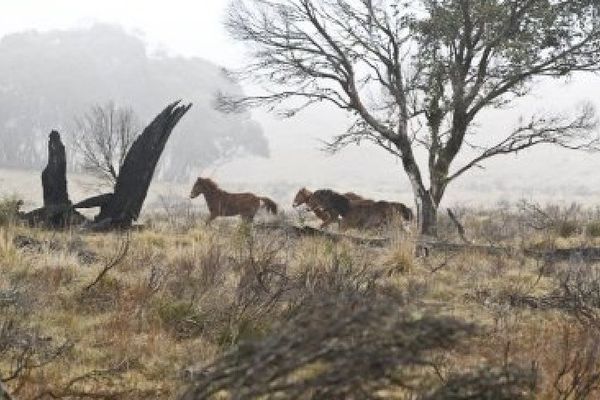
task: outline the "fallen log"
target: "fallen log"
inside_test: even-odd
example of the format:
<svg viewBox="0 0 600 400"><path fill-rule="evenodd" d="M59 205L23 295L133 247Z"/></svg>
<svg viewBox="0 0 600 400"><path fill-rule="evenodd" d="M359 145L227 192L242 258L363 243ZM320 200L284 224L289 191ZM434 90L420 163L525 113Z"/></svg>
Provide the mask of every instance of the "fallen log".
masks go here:
<svg viewBox="0 0 600 400"><path fill-rule="evenodd" d="M417 241L417 246L427 250L429 252L433 251L456 252L462 252L466 251L479 252L494 255L508 255L517 253L517 249L509 246L484 245L444 242L443 242L433 238L419 238Z"/></svg>
<svg viewBox="0 0 600 400"><path fill-rule="evenodd" d="M337 242L337 241L346 240L358 245L362 245L370 247L384 247L390 244L391 240L388 238L370 238L360 237L337 233L329 232L308 226L300 226L276 223L265 223L255 225L258 229L278 230L282 231L291 236L298 237L318 237Z"/></svg>
<svg viewBox="0 0 600 400"><path fill-rule="evenodd" d="M49 240L41 240L31 237L23 235L18 235L13 238L13 243L15 247L24 251L39 253L44 253L48 251L57 252L63 251L76 256L83 265L90 264L96 262L99 258L96 252L90 250L84 242L76 240L67 241L66 243L55 239Z"/></svg>
<svg viewBox="0 0 600 400"><path fill-rule="evenodd" d="M461 252L475 252L498 256L513 256L520 255L549 262L571 261L594 262L600 262L600 247L586 247L562 249L552 249L544 250L524 249L508 246L468 244L447 242L440 241L433 237L421 236L415 243L416 248L424 249L428 255L435 251L456 253ZM255 226L260 229L279 230L289 235L297 237L318 237L334 241L347 240L355 244L371 247L385 247L391 244L391 238L366 238L325 231L308 226L299 226L276 223L262 223Z"/></svg>
<svg viewBox="0 0 600 400"><path fill-rule="evenodd" d="M463 252L468 251L485 253L491 255L504 255L508 256L522 254L527 257L550 262L580 261L583 262L600 262L600 247L583 247L541 250L535 249L521 249L509 246L483 245L442 242L427 238L417 241L418 245L428 249L429 250L451 252Z"/></svg>
<svg viewBox="0 0 600 400"><path fill-rule="evenodd" d="M534 258L541 259L548 262L553 262L570 261L575 262L579 261L586 262L600 262L600 247L580 247L578 248L574 248L543 250L537 250L527 249L524 251L525 255Z"/></svg>

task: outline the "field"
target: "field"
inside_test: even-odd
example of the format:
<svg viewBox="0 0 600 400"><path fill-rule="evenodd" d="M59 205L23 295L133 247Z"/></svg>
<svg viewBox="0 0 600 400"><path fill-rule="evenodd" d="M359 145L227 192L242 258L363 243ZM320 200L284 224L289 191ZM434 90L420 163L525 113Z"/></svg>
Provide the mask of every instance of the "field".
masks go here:
<svg viewBox="0 0 600 400"><path fill-rule="evenodd" d="M569 399L600 398L600 270L598 264L579 255L560 260L539 254L563 248L600 246L600 216L597 211L575 206L538 208L528 203L495 209L456 209L470 240L481 246L449 251L433 250L428 257L415 257L415 237L395 223L380 232L352 232L340 239L299 235L288 226L300 223L316 224L308 216L288 215L247 225L236 219L221 219L206 227L200 214L183 209L167 209L147 214L142 228L128 233L97 234L78 231L53 232L23 227L11 217L9 200L0 206L0 378L9 392L19 399L80 398L132 399L210 398L421 399L528 398ZM442 215L440 230L445 243L462 243L452 222ZM358 243L355 237L390 238Z"/></svg>

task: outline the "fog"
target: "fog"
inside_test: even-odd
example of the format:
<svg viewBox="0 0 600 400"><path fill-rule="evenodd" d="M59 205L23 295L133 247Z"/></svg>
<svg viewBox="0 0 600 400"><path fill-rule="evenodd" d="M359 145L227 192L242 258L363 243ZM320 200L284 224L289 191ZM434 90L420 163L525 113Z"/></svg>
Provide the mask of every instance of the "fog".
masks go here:
<svg viewBox="0 0 600 400"><path fill-rule="evenodd" d="M281 120L262 110L253 111L252 119L260 124L269 147L268 156L248 153L198 168L197 174L211 175L226 188L252 190L258 188L275 196L279 202L289 203L292 192L300 186L327 187L353 191L383 198L396 198L411 203L410 187L398 161L383 151L368 145L349 148L336 155L329 155L322 151L322 142L343 131L350 121L347 115L330 107L321 106L312 108L292 119ZM157 56L201 58L233 70L244 62L243 48L229 39L222 25L227 0L184 1L178 0L163 3L140 0L57 0L50 2L35 0L0 0L0 36L31 30L47 31L88 28L97 23L117 24L146 43L148 54ZM578 201L594 205L600 198L600 155L577 153L550 147L541 148L495 159L484 164L485 170L471 171L448 188L445 205L464 204L489 205L498 201L525 198L541 201ZM600 78L586 74L567 83L555 81L540 82L533 95L506 110L488 113L478 120L477 130L483 138L502 138L517 122L518 118L536 111L570 109L582 101L590 101L600 107ZM8 178L16 173L0 169L0 193L23 192L24 187ZM178 183L177 190L185 195L190 177L187 182ZM254 89L246 86L246 92Z"/></svg>

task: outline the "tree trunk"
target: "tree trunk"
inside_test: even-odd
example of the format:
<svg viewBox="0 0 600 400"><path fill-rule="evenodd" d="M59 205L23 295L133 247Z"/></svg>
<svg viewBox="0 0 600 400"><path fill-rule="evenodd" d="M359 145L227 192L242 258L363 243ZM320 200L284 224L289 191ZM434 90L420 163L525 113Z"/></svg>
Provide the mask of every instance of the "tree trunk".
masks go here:
<svg viewBox="0 0 600 400"><path fill-rule="evenodd" d="M66 169L66 155L65 148L58 132L53 130L49 135L48 150L48 160L46 168L43 171L41 177L42 179L44 207L58 206L63 205L70 204L67 188Z"/></svg>
<svg viewBox="0 0 600 400"><path fill-rule="evenodd" d="M417 220L420 234L435 237L437 236L437 217L438 205L435 204L428 191L425 191L421 193L417 193L415 199L417 206L417 212L418 218Z"/></svg>
<svg viewBox="0 0 600 400"><path fill-rule="evenodd" d="M402 160L403 168L410 181L413 192L415 196L415 200L417 208L417 220L419 228L419 233L423 235L433 236L437 236L437 204L432 197L430 192L425 187L422 178L421 173L414 156L412 149L412 144L405 133L399 137L395 144L402 154Z"/></svg>
<svg viewBox="0 0 600 400"><path fill-rule="evenodd" d="M67 189L66 166L66 155L65 148L57 131L52 131L49 136L48 149L48 163L41 176L42 180L44 206L21 216L31 226L41 225L52 228L63 228L75 224L80 224L85 222L85 218L73 209L71 201L70 202Z"/></svg>
<svg viewBox="0 0 600 400"><path fill-rule="evenodd" d="M192 104L179 106L179 102L175 102L162 111L133 143L125 159L117 180L113 196L102 195L100 212L95 219L95 223L114 228L127 228L138 218L148 191L157 164L174 127L190 108Z"/></svg>

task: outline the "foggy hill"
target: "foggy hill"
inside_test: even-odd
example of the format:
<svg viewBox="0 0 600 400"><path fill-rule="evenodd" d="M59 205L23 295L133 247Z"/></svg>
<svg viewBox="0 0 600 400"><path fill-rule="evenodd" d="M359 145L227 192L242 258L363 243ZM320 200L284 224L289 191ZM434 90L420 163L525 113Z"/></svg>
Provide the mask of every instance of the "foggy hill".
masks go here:
<svg viewBox="0 0 600 400"><path fill-rule="evenodd" d="M38 168L45 162L46 136L51 129L56 128L64 132L67 140L75 117L88 110L90 106L114 100L119 106L130 106L139 116L144 126L168 103L178 99L193 102L194 106L178 127L166 149L158 174L161 178L182 180L208 166L239 154L268 156L268 145L259 124L251 119L249 114L225 115L214 110L211 105L216 92L240 93L241 89L219 66L198 58L169 57L165 55L149 56L143 40L114 25L96 25L87 29L43 32L32 31L7 35L0 40L0 167Z"/></svg>

